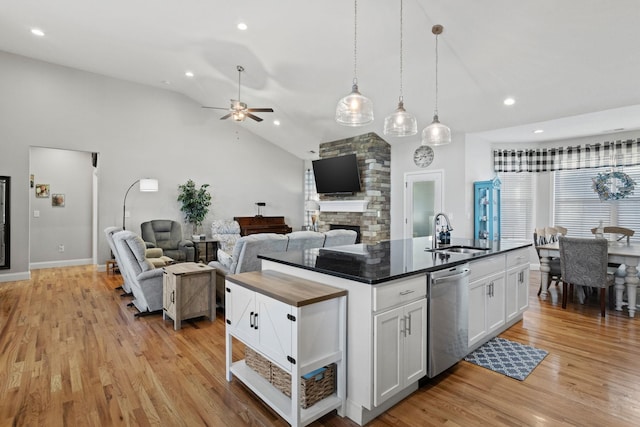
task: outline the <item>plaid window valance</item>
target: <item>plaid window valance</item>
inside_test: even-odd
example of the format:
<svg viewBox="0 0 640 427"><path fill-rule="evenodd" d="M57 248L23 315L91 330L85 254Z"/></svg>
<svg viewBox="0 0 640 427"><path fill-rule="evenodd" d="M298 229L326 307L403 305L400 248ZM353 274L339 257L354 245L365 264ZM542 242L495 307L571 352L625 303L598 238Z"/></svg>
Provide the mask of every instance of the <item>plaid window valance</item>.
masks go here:
<svg viewBox="0 0 640 427"><path fill-rule="evenodd" d="M633 140L619 141L555 148L514 150L516 149L494 150L494 172L543 172L567 169L595 168L602 167L631 166L640 164L640 138Z"/></svg>

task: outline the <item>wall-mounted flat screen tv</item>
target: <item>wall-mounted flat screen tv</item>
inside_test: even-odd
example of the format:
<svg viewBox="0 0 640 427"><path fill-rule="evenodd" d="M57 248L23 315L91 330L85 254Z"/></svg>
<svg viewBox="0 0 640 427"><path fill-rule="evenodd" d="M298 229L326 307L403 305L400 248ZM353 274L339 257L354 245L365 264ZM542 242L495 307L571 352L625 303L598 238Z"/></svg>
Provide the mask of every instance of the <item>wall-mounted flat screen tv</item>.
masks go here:
<svg viewBox="0 0 640 427"><path fill-rule="evenodd" d="M356 157L355 153L341 156L321 159L312 162L317 192L321 194L355 193L361 191L360 180L360 176Z"/></svg>

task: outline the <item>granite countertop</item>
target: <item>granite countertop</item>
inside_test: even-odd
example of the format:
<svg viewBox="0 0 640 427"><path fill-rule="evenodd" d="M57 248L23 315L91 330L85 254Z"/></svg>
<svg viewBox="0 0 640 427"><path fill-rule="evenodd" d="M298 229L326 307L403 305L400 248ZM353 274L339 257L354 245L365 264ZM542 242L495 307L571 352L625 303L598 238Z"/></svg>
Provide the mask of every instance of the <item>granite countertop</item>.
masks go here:
<svg viewBox="0 0 640 427"><path fill-rule="evenodd" d="M404 277L440 270L474 260L530 246L532 242L523 240L509 240L493 241L453 238L450 246L465 246L487 248L486 252L471 254L431 251L431 237L386 241L374 245L368 244L358 244L326 248L320 248L297 251L262 254L258 258L296 267L369 284L378 284Z"/></svg>

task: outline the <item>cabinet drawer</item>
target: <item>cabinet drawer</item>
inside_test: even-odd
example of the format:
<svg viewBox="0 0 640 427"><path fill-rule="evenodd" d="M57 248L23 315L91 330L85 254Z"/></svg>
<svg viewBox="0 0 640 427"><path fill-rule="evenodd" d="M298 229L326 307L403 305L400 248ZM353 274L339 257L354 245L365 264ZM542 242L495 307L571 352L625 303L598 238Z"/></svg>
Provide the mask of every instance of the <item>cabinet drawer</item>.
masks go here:
<svg viewBox="0 0 640 427"><path fill-rule="evenodd" d="M506 269L508 269L514 266L526 264L530 263L529 254L529 249L518 249L520 250L511 251L506 253L507 261Z"/></svg>
<svg viewBox="0 0 640 427"><path fill-rule="evenodd" d="M426 275L420 275L397 281L373 287L373 311L378 311L393 307L397 305L405 303L422 298L426 297L426 290L427 280Z"/></svg>
<svg viewBox="0 0 640 427"><path fill-rule="evenodd" d="M505 255L495 255L495 256L484 258L470 263L470 269L471 271L469 280L472 282L477 279L493 274L505 271Z"/></svg>

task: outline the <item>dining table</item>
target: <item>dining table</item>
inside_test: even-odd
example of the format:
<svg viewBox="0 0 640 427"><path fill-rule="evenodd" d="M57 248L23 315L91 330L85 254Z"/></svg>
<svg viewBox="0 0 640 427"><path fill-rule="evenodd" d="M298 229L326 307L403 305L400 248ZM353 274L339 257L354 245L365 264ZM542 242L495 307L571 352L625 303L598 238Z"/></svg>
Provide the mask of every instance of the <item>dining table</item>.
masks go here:
<svg viewBox="0 0 640 427"><path fill-rule="evenodd" d="M629 243L621 241L610 241L608 243L608 262L612 263L624 265L624 269L620 268L615 272L615 310L619 311L623 311L623 306L627 306L629 317L633 318L637 309L636 304L637 288L640 281L638 274L638 266L640 262L640 243ZM548 298L549 294L548 288L550 267L549 262L551 258L559 257L559 242L554 242L548 244L537 246L540 257L540 265L542 289L540 295L542 299ZM627 292L627 302L623 302L623 295L625 288Z"/></svg>

